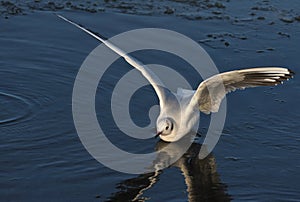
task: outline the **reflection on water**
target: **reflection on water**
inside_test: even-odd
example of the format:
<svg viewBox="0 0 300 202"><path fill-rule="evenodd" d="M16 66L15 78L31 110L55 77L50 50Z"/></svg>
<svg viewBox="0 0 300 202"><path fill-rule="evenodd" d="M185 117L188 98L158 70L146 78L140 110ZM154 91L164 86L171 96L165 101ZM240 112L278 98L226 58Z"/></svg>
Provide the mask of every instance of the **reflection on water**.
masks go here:
<svg viewBox="0 0 300 202"><path fill-rule="evenodd" d="M156 172L145 174L139 175L138 177L126 180L118 184L116 188L120 190L112 195L107 201L145 201L149 198L143 196L144 191L148 190L149 189L159 180L159 175L163 172L161 171L156 171Z"/></svg>
<svg viewBox="0 0 300 202"><path fill-rule="evenodd" d="M197 143L193 143L187 152L177 161L170 167L176 167L180 169L184 177L185 183L187 187L188 200L193 202L200 201L230 201L231 197L227 192L226 184L222 183L216 169L216 164L215 157L211 154L204 159L200 160L198 157L201 145ZM106 201L147 201L149 198L143 194L146 190L150 189L158 182L159 178L164 172L163 170L158 170L154 172L140 175L134 178L123 181L116 186L119 191L110 196ZM159 153L158 158L153 166L167 163L177 152L176 149L176 143L174 147L165 147L169 144L160 140L156 145L156 149Z"/></svg>

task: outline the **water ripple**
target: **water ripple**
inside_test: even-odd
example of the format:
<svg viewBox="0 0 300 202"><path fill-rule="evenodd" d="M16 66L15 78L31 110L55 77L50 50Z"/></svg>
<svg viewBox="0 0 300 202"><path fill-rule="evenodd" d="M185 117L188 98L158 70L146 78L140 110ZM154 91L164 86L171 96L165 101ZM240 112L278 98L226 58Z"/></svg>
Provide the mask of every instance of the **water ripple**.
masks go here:
<svg viewBox="0 0 300 202"><path fill-rule="evenodd" d="M3 92L0 92L0 112L1 110L0 117L0 124L4 124L18 121L26 117L30 114L30 103L25 99L16 95L11 94Z"/></svg>

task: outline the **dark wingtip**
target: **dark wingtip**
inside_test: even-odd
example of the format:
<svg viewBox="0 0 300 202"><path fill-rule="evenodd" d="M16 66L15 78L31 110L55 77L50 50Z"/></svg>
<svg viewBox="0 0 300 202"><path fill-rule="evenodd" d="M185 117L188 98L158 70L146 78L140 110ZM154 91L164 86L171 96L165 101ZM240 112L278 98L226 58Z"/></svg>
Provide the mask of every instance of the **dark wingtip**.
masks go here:
<svg viewBox="0 0 300 202"><path fill-rule="evenodd" d="M295 72L288 68L287 69L289 73L288 74L284 74L286 75L279 80L281 82L279 83L278 84L282 83L280 84L283 84L283 81L287 81L292 78L294 77L295 73Z"/></svg>
<svg viewBox="0 0 300 202"><path fill-rule="evenodd" d="M293 77L296 73L290 69L288 69L290 75Z"/></svg>

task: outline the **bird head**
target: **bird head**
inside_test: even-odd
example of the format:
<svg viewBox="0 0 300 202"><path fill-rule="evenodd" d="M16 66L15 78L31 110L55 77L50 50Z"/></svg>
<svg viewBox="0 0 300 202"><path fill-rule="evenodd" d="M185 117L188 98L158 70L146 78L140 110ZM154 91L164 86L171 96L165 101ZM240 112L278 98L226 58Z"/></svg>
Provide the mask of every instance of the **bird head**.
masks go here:
<svg viewBox="0 0 300 202"><path fill-rule="evenodd" d="M166 141L168 141L166 137L172 135L172 134L174 131L175 124L173 119L169 118L164 118L157 121L157 133L155 137L159 137L158 136L162 139Z"/></svg>

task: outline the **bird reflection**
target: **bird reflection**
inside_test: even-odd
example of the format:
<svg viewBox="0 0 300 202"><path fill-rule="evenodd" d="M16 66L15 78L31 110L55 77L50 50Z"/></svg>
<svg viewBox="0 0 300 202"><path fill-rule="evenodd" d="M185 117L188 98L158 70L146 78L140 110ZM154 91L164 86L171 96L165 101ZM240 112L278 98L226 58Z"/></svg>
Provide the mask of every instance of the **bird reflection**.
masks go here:
<svg viewBox="0 0 300 202"><path fill-rule="evenodd" d="M181 171L184 177L187 188L188 198L189 202L208 201L231 201L230 195L228 195L226 185L222 183L216 169L216 162L214 156L211 154L204 159L199 159L198 155L202 144L193 143L185 154L170 167L178 167ZM159 179L160 175L163 174L163 170L157 170L157 171L150 173L140 175L134 178L123 181L116 186L119 191L110 196L106 201L148 201L150 198L143 196L144 192L154 186ZM170 147L166 147L169 143L159 141L156 146L156 150L159 154L153 165L155 167L161 164L167 164L171 157L175 155L174 152L178 153L176 146L176 144L172 143L174 146Z"/></svg>

